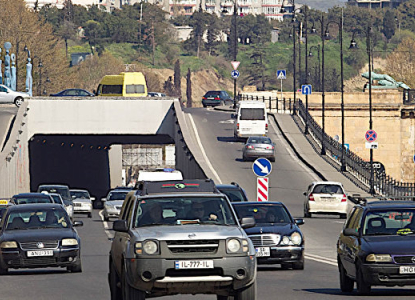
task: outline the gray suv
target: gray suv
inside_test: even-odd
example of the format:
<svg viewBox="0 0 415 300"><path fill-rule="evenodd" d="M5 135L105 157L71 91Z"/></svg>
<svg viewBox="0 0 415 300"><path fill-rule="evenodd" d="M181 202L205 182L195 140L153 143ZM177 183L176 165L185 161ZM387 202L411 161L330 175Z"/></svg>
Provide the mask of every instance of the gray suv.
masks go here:
<svg viewBox="0 0 415 300"><path fill-rule="evenodd" d="M227 197L219 192L212 180L184 180L178 181L144 182L140 191L128 194L121 209L120 218L113 223L115 234L110 251L109 264L109 282L112 300L137 300L175 294L216 294L218 300L224 300L231 296L236 300L256 300L256 264L255 249L243 229L255 226L254 218L242 218L240 223Z"/></svg>

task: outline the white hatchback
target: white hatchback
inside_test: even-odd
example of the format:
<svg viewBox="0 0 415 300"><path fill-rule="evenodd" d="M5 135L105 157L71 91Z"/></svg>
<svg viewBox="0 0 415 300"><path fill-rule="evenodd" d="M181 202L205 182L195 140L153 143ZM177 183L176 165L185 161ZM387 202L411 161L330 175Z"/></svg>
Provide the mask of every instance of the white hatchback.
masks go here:
<svg viewBox="0 0 415 300"><path fill-rule="evenodd" d="M306 192L303 193L305 197L304 206L304 217L311 217L312 214L338 214L342 218L346 218L348 210L347 197L342 184L338 182L326 181L320 181L310 184Z"/></svg>
<svg viewBox="0 0 415 300"><path fill-rule="evenodd" d="M16 105L18 107L20 107L23 102L25 98L29 97L29 94L21 92L14 91L6 86L4 85L0 85L0 103L12 103Z"/></svg>

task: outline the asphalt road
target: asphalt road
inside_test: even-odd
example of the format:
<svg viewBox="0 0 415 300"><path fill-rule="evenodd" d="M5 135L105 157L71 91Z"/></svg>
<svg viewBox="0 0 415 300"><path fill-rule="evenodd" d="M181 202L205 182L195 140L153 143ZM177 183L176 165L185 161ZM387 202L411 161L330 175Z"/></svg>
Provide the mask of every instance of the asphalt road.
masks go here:
<svg viewBox="0 0 415 300"><path fill-rule="evenodd" d="M1 276L0 285L0 300L33 299L45 300L74 299L110 299L107 277L108 267L108 256L113 232L105 229L112 226L111 222L103 222L98 210L94 210L92 219L76 215L75 219L84 220L84 226L78 229L82 242L83 273L66 273L63 269L25 270L11 270L9 275ZM347 295L340 294L336 262L335 244L343 223L337 216L329 217L325 216L305 220L305 224L301 227L306 237L306 258L304 270L283 270L278 266L260 266L258 272L258 300L273 300L281 298L290 300L305 299L312 300L331 299L360 299L364 298L355 294ZM255 200L256 190L256 179L252 171L252 162L242 162L241 157L242 143L233 140L233 125L230 113L213 111L209 109L196 108L191 110L191 116L197 128L197 132L206 153L221 182L226 183L236 181L246 189L251 200ZM270 200L278 200L284 202L295 217L303 217L303 193L309 183L318 178L294 157L292 152L274 125L271 125L269 135L276 143L277 155L270 178ZM374 287L372 295L378 299L388 299L392 297L409 298L415 296L415 290L408 288L394 288ZM175 300L216 299L214 295L177 295L157 299Z"/></svg>

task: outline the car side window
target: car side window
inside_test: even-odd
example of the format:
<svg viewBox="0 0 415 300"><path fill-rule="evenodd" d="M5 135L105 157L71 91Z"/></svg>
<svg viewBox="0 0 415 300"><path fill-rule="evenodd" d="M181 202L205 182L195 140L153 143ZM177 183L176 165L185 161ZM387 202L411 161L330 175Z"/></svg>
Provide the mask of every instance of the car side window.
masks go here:
<svg viewBox="0 0 415 300"><path fill-rule="evenodd" d="M347 221L346 228L356 229L356 232L360 229L361 219L363 212L364 211L360 208L355 208L351 215L348 222Z"/></svg>
<svg viewBox="0 0 415 300"><path fill-rule="evenodd" d="M0 92L7 92L7 89L3 87L0 87Z"/></svg>

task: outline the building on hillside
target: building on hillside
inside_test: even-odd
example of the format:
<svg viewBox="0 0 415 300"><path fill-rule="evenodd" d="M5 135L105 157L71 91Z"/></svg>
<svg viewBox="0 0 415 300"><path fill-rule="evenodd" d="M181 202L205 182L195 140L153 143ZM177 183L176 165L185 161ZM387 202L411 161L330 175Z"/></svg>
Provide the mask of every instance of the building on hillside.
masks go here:
<svg viewBox="0 0 415 300"><path fill-rule="evenodd" d="M351 6L355 6L372 9L379 8L394 8L398 7L401 3L408 1L409 0L348 0L347 4Z"/></svg>
<svg viewBox="0 0 415 300"><path fill-rule="evenodd" d="M127 0L72 0L72 4L75 5L80 5L88 7L88 6L97 5L102 9L107 11L109 12L115 9L117 9L121 8L121 5ZM46 5L56 6L57 8L61 9L65 6L64 5L65 0L25 0L27 7L32 8L34 8L37 1L38 8L40 8Z"/></svg>

